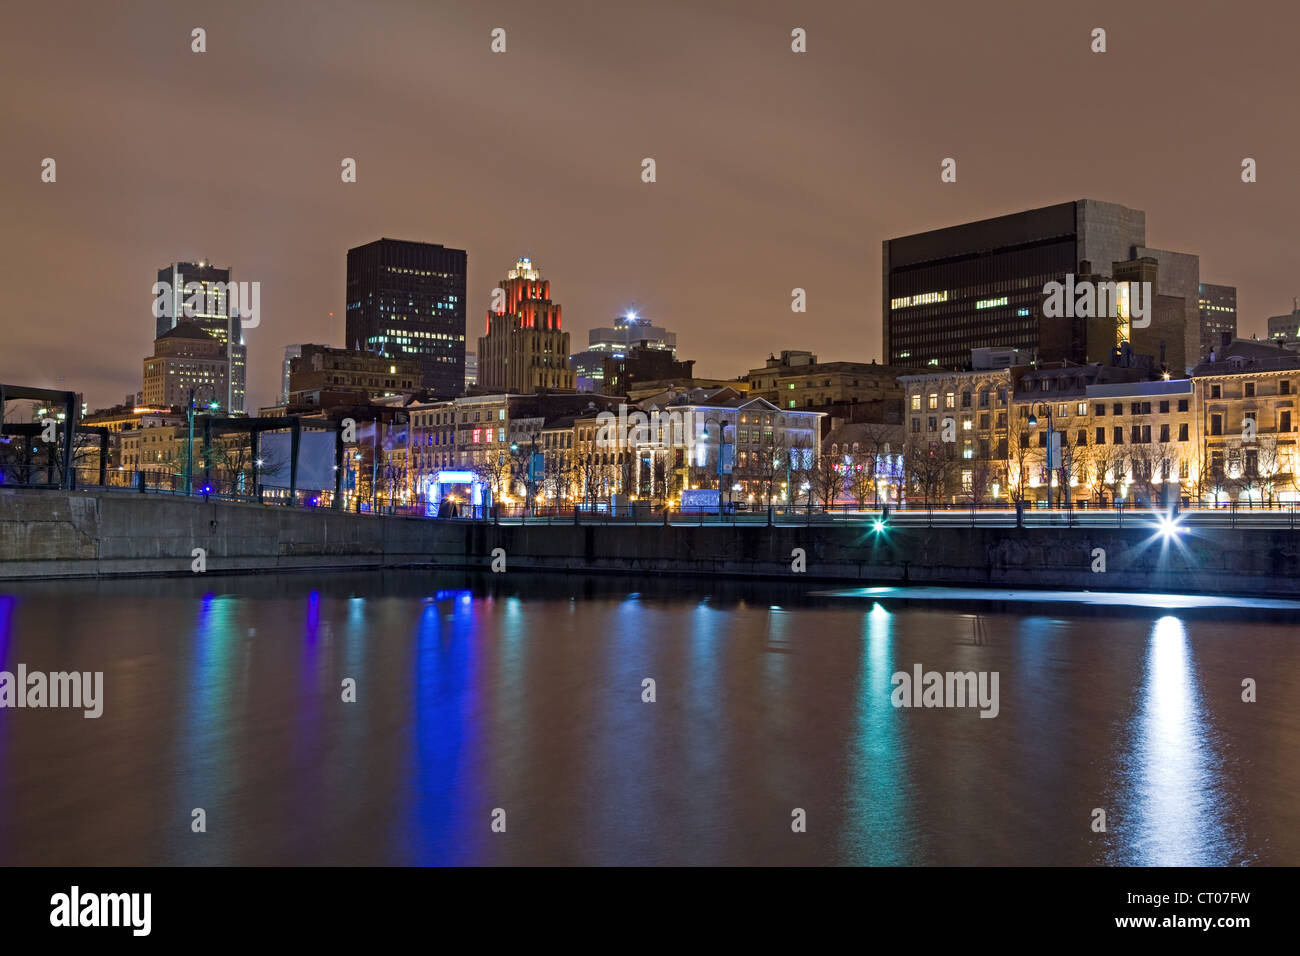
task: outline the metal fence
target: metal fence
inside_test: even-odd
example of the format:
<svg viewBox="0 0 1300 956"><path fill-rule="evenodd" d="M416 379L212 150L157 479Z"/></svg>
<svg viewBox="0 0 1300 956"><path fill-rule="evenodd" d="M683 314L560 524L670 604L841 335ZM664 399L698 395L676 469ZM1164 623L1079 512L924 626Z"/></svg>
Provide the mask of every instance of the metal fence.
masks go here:
<svg viewBox="0 0 1300 956"><path fill-rule="evenodd" d="M781 505L723 512L684 512L646 501L625 503L616 508L607 502L526 508L520 505L469 507L455 517L436 517L427 506L344 495L338 507L360 515L382 515L445 521L486 522L504 525L606 525L623 524L680 526L826 525L861 524L876 532L886 527L1118 527L1152 525L1173 520L1183 527L1297 528L1297 502L1232 502L1159 508L1125 502L1074 502L1068 507L1047 508L1044 502L1026 502L1019 508L1001 503L885 506L861 508L851 505ZM249 490L238 483L195 477L191 497L266 506L334 509L333 492L298 491L292 498L282 489ZM185 475L154 471L110 471L107 483L100 485L96 469L77 469L74 487L79 490L127 494L186 496ZM39 490L58 490L58 483L33 480L17 484L9 480L0 486Z"/></svg>

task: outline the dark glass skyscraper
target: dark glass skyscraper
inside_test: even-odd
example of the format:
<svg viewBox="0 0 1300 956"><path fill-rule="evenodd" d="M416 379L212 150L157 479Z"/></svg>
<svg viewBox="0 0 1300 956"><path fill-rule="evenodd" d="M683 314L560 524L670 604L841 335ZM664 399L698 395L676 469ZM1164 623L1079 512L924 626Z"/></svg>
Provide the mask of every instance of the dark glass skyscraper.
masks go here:
<svg viewBox="0 0 1300 956"><path fill-rule="evenodd" d="M1131 259L1135 247L1145 246L1145 214L1119 205L1091 200L1080 200L883 241L883 351L886 364L909 367L963 368L970 360L971 348L998 347L1035 350L1040 357L1084 359L1078 328L1059 320L1044 322L1041 309L1045 284L1077 271L1085 260L1108 273L1113 263Z"/></svg>
<svg viewBox="0 0 1300 956"><path fill-rule="evenodd" d="M454 397L464 393L466 310L467 252L435 244L384 238L347 251L346 346L398 358L419 358L423 387L431 389L437 397Z"/></svg>

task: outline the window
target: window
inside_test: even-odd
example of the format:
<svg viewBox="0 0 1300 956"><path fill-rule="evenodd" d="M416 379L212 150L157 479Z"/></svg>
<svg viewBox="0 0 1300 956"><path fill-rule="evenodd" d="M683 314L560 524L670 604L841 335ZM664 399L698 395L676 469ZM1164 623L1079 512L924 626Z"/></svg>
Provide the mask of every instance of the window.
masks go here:
<svg viewBox="0 0 1300 956"><path fill-rule="evenodd" d="M911 409L918 412L921 408L921 398L920 394L915 394L911 396Z"/></svg>
<svg viewBox="0 0 1300 956"><path fill-rule="evenodd" d="M938 407L938 397L937 393L931 393L928 397L928 408L935 411Z"/></svg>
<svg viewBox="0 0 1300 956"><path fill-rule="evenodd" d="M1134 402L1130 404L1130 415L1136 415L1141 414L1141 407L1140 403Z"/></svg>
<svg viewBox="0 0 1300 956"><path fill-rule="evenodd" d="M1170 409L1170 405L1169 401L1161 401L1159 404L1159 412L1162 414L1167 414Z"/></svg>
<svg viewBox="0 0 1300 956"><path fill-rule="evenodd" d="M1181 442L1185 442L1189 440L1189 427L1187 423L1182 423L1179 425L1178 440Z"/></svg>
<svg viewBox="0 0 1300 956"><path fill-rule="evenodd" d="M963 392L961 399L961 408L971 408L971 399L972 397L970 392Z"/></svg>
<svg viewBox="0 0 1300 956"><path fill-rule="evenodd" d="M1251 397L1255 397L1255 382L1246 382L1244 385L1244 396L1249 398Z"/></svg>
<svg viewBox="0 0 1300 956"><path fill-rule="evenodd" d="M920 419L915 417L911 421L911 431L914 433L920 433Z"/></svg>
<svg viewBox="0 0 1300 956"><path fill-rule="evenodd" d="M1291 394L1291 384L1290 380L1281 380L1279 384L1279 394L1286 395Z"/></svg>
<svg viewBox="0 0 1300 956"><path fill-rule="evenodd" d="M1285 411L1281 411L1279 417L1279 431L1284 432L1291 432L1291 412L1287 410Z"/></svg>
<svg viewBox="0 0 1300 956"><path fill-rule="evenodd" d="M1178 411L1184 413L1188 411L1188 400L1184 399L1178 401Z"/></svg>
<svg viewBox="0 0 1300 956"><path fill-rule="evenodd" d="M1106 413L1106 404L1098 404L1094 406L1094 415L1097 417L1104 417Z"/></svg>
<svg viewBox="0 0 1300 956"><path fill-rule="evenodd" d="M1087 444L1086 429L1078 429L1076 436L1076 445L1082 446Z"/></svg>
<svg viewBox="0 0 1300 956"><path fill-rule="evenodd" d="M1167 423L1160 426L1159 440L1162 444L1170 441L1170 427Z"/></svg>
<svg viewBox="0 0 1300 956"><path fill-rule="evenodd" d="M1069 407L1067 403L1059 403L1057 407L1057 413L1056 411L1057 418L1069 418Z"/></svg>
<svg viewBox="0 0 1300 956"><path fill-rule="evenodd" d="M989 393L986 391L980 391L978 399L978 406L981 408L985 408L989 407Z"/></svg>
<svg viewBox="0 0 1300 956"><path fill-rule="evenodd" d="M1123 404L1118 402L1113 404L1112 411L1112 415L1119 416L1123 414Z"/></svg>
<svg viewBox="0 0 1300 956"><path fill-rule="evenodd" d="M1104 445L1106 442L1106 434L1105 427L1099 425L1095 430L1095 444L1100 445Z"/></svg>
<svg viewBox="0 0 1300 956"><path fill-rule="evenodd" d="M937 417L933 416L928 417L928 431L933 432L937 430Z"/></svg>
<svg viewBox="0 0 1300 956"><path fill-rule="evenodd" d="M1210 397L1213 399L1217 399L1222 397L1220 384L1210 384Z"/></svg>
<svg viewBox="0 0 1300 956"><path fill-rule="evenodd" d="M1223 418L1221 414L1212 414L1210 417L1210 431L1211 435L1217 436L1223 434Z"/></svg>
<svg viewBox="0 0 1300 956"><path fill-rule="evenodd" d="M945 409L952 409L956 407L955 400L955 393L951 392L946 392L944 404Z"/></svg>
<svg viewBox="0 0 1300 956"><path fill-rule="evenodd" d="M1088 403L1084 401L1077 402L1076 411L1079 416L1085 416L1088 412Z"/></svg>
<svg viewBox="0 0 1300 956"><path fill-rule="evenodd" d="M1123 430L1122 426L1115 426L1113 429L1112 439L1114 445L1123 445Z"/></svg>

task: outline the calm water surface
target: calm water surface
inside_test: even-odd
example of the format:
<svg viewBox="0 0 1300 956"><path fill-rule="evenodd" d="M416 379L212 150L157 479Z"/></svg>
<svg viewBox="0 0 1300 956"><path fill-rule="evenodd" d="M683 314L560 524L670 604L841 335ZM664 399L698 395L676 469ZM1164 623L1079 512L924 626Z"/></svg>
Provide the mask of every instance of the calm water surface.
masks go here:
<svg viewBox="0 0 1300 956"><path fill-rule="evenodd" d="M371 573L0 585L0 669L104 671L105 707L98 721L69 710L0 709L0 863L15 864L1300 864L1300 615L1274 610L1115 607L812 596L789 586L548 577ZM928 671L998 671L1000 714L986 720L973 709L895 709L890 676L920 663ZM1258 703L1241 702L1243 678L1258 681ZM1093 808L1106 809L1108 833L1092 833ZM206 810L207 833L190 832L193 809ZM791 832L793 809L806 811L807 833ZM356 680L357 702L342 702L344 678ZM506 833L490 830L495 808L506 811ZM656 703L642 702L643 679L655 680Z"/></svg>

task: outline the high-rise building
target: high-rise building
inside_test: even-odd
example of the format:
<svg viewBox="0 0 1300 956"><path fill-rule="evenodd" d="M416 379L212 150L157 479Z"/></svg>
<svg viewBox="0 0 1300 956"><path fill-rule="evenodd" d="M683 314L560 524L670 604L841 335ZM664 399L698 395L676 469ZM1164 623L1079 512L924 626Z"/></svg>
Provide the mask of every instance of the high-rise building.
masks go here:
<svg viewBox="0 0 1300 956"><path fill-rule="evenodd" d="M153 355L143 360L142 404L153 407L188 406L190 389L194 389L194 401L201 406L217 405L223 408L229 389L230 364L226 344L193 321L182 318L177 325L164 331L155 339Z"/></svg>
<svg viewBox="0 0 1300 956"><path fill-rule="evenodd" d="M1200 326L1200 338L1199 361L1206 361L1211 350L1228 336L1228 342L1237 337L1236 287L1201 283L1198 292L1198 299Z"/></svg>
<svg viewBox="0 0 1300 956"><path fill-rule="evenodd" d="M247 351L243 341L238 299L232 296L231 268L217 268L205 259L196 262L177 261L158 271L155 289L155 339L176 326L183 319L188 319L224 345L230 365L226 392L218 401L222 408L233 414L244 414L245 407Z"/></svg>
<svg viewBox="0 0 1300 956"><path fill-rule="evenodd" d="M588 348L571 356L570 362L580 390L599 391L603 388L605 360L610 357L624 357L635 347L663 351L675 356L676 334L662 327L653 325L649 319L642 317L633 309L614 319L613 325L590 330Z"/></svg>
<svg viewBox="0 0 1300 956"><path fill-rule="evenodd" d="M1267 333L1270 340L1285 342L1295 342L1300 341L1300 299L1294 299L1293 304L1293 309L1292 313L1268 317L1267 323Z"/></svg>
<svg viewBox="0 0 1300 956"><path fill-rule="evenodd" d="M383 238L347 251L346 345L350 349L358 349L397 359L416 358L420 361L422 385L439 397L453 397L463 393L465 360L467 252L435 244Z"/></svg>
<svg viewBox="0 0 1300 956"><path fill-rule="evenodd" d="M549 280L544 280L530 258L518 259L499 286L503 293L500 311L488 310L485 336L478 339L479 386L481 390L527 394L542 389L573 390L574 374L568 365L569 334L562 330L561 306L552 302Z"/></svg>
<svg viewBox="0 0 1300 956"><path fill-rule="evenodd" d="M1110 343L1088 342L1087 321L1043 317L1044 286L1085 270L1080 265L1088 262L1103 272L1139 256L1158 258L1174 255L1145 249L1145 213L1114 204L1085 199L884 241L883 246L882 301L884 363L915 368L963 368L974 348L1001 347L1035 350L1040 360L1087 361L1090 352L1109 351ZM1165 344L1179 355L1184 350L1181 342ZM1195 316L1195 289L1193 281L1191 307ZM1168 269L1186 264L1169 260ZM1184 294L1181 283L1173 294Z"/></svg>

